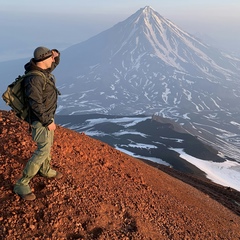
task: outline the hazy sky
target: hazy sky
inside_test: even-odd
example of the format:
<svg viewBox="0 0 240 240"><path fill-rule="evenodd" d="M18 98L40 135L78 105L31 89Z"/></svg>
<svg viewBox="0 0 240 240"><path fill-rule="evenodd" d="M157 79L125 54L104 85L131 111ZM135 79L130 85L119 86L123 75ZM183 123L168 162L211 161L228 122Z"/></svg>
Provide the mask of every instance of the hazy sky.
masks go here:
<svg viewBox="0 0 240 240"><path fill-rule="evenodd" d="M109 28L133 14L141 8L146 6L150 6L161 15L170 20L184 30L192 34L199 33L208 35L217 44L240 51L240 0L145 0L123 0L119 1L107 0L43 0L39 1L29 0L0 0L0 28L1 32L0 43L0 61L9 60L24 57L31 57L34 49L38 46L42 45L51 48L56 48L62 50L76 43L79 43Z"/></svg>

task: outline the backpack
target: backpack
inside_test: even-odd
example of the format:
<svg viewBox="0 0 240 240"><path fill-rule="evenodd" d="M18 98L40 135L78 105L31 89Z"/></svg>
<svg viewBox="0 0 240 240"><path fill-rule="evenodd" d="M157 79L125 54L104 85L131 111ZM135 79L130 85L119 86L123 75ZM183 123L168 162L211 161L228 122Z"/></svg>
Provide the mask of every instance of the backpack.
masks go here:
<svg viewBox="0 0 240 240"><path fill-rule="evenodd" d="M2 95L3 100L9 105L16 114L16 116L25 121L29 122L29 108L28 103L26 99L24 88L22 84L25 77L32 75L36 75L41 76L45 79L45 83L44 88L48 80L44 74L39 71L35 70L37 71L31 71L21 76L19 75L15 80L15 81L8 86L7 89Z"/></svg>

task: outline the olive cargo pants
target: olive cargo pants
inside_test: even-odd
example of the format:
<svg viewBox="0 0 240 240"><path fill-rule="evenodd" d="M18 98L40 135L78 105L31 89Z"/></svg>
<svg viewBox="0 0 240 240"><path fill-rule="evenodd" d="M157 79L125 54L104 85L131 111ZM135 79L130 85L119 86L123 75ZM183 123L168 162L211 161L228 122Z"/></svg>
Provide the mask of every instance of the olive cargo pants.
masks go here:
<svg viewBox="0 0 240 240"><path fill-rule="evenodd" d="M31 124L32 130L32 138L37 144L37 148L30 159L29 160L24 168L22 177L17 181L14 187L14 192L18 194L23 195L31 193L31 189L29 185L30 180L38 173L43 176L48 178L53 177L57 174L55 170L51 169L50 165L51 157L51 148L53 144L54 131L50 131L39 122L37 121L36 121Z"/></svg>

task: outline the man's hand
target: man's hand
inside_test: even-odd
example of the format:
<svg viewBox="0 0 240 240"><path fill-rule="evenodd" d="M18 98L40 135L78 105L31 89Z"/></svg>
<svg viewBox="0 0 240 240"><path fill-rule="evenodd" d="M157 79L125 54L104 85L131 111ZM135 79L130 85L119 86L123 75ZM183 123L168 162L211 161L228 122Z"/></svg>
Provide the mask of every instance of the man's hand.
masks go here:
<svg viewBox="0 0 240 240"><path fill-rule="evenodd" d="M59 56L59 52L56 50L52 50L53 58L58 57Z"/></svg>
<svg viewBox="0 0 240 240"><path fill-rule="evenodd" d="M51 131L53 130L53 132L56 128L56 126L54 122L52 122L52 123L48 125L48 130Z"/></svg>
<svg viewBox="0 0 240 240"><path fill-rule="evenodd" d="M52 52L52 56L53 62L54 62L58 65L60 61L60 53L57 49L53 49L51 50Z"/></svg>

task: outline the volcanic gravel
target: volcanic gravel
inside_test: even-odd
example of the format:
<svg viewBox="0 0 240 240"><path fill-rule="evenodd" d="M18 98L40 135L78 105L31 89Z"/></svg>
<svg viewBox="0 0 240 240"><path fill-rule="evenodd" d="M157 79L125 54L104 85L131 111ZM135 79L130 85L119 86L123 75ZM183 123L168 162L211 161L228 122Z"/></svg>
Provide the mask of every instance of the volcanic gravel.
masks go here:
<svg viewBox="0 0 240 240"><path fill-rule="evenodd" d="M14 116L13 112L0 111L0 224L0 239L12 240L33 239L55 240L68 239L100 239L104 240L127 239L145 240L184 239L224 239L231 240L240 239L240 193L230 188L225 188L207 181L201 180L159 165L144 162L129 156L101 142L86 135L58 126L55 132L55 139L52 151L52 167L63 174L63 179L47 179L37 175L31 182L31 187L37 198L33 201L22 200L18 195L13 193L13 185L20 176L25 165L36 147L31 138L27 124Z"/></svg>

